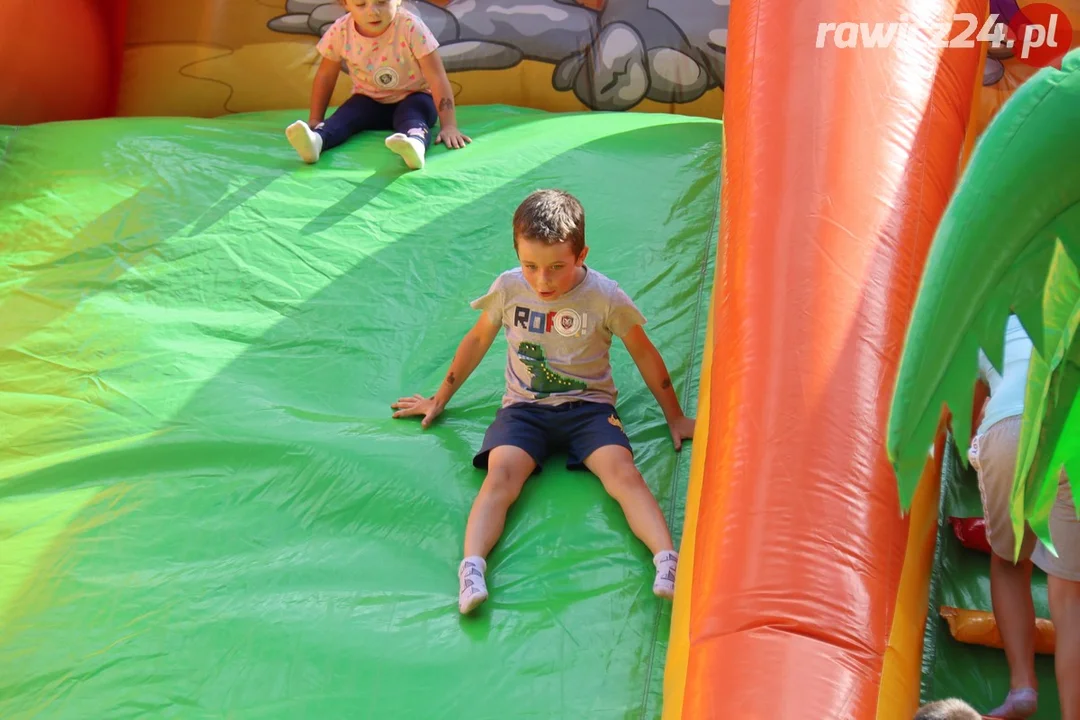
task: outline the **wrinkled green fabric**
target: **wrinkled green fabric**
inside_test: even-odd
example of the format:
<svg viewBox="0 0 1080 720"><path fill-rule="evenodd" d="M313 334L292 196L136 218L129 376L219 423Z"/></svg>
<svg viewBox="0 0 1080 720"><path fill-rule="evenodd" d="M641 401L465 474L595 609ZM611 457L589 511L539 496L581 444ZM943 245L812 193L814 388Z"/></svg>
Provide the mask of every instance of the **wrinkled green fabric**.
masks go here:
<svg viewBox="0 0 1080 720"><path fill-rule="evenodd" d="M564 471L559 457L528 484L490 561L491 598L476 618L461 618L456 610L457 570L467 513L484 475L469 464L501 397L505 346L494 347L433 428L391 418L390 403L403 394L434 392L475 313L468 306L514 258L509 224L516 204L537 187L558 186L577 194L586 206L590 264L620 282L642 309L688 414L694 411L719 218L720 122L665 114L550 114L498 106L460 109L461 126L475 142L460 152L434 147L424 172L408 173L375 133L355 138L310 167L300 162L282 134L293 113L260 113L216 119L123 119L0 129L0 433L0 718L179 717L658 718L671 605L651 595L652 559L594 476ZM661 413L620 343L612 350L621 413L642 470L679 537L691 449L675 454Z"/></svg>
<svg viewBox="0 0 1080 720"><path fill-rule="evenodd" d="M1080 420L1076 392L1080 379L1080 342L1075 331L1080 315L1080 284L1077 280L1080 245L1080 50L1065 57L1062 69L1044 68L1020 87L987 128L942 219L929 254L900 365L889 421L887 448L898 474L902 506L908 509L944 404L952 410L953 431L966 463L978 350L981 346L994 366L1001 367L1004 329L1010 310L1016 313L1036 346L1028 387L1014 497L1013 522L1020 529L1026 519L1045 542L1052 545L1048 522L1060 469L1080 463ZM1075 494L1080 472L1071 474Z"/></svg>

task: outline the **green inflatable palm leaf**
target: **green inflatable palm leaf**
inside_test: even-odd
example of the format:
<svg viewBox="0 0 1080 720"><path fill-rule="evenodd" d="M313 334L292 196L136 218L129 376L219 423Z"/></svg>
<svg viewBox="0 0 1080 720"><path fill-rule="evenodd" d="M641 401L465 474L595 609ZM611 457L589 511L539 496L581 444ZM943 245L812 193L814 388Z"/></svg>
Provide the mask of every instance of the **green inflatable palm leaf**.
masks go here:
<svg viewBox="0 0 1080 720"><path fill-rule="evenodd" d="M1056 241L1043 297L1044 341L1047 351L1032 354L1025 397L1025 412L1018 453L1017 480L1014 484L1012 496L1012 518L1017 542L1014 550L1019 551L1025 518L1052 551L1048 526L1049 515L1057 495L1060 469L1075 463L1080 454L1080 405L1077 399L1077 390L1080 383L1080 345L1076 332L1080 317L1080 272L1061 241ZM1080 474L1073 472L1070 477L1080 479Z"/></svg>
<svg viewBox="0 0 1080 720"><path fill-rule="evenodd" d="M1080 349L1076 333L1080 313L1080 50L1067 54L1060 70L1046 67L1022 85L988 126L942 219L929 254L902 355L889 421L886 449L898 475L902 507L908 509L945 406L952 411L953 436L964 459L971 435L970 420L980 347L995 367L1002 368L1005 324L1014 311L1034 343L1013 501L1013 522L1019 529L1026 519L1044 541L1049 541L1048 521L1061 467L1073 468L1074 493L1080 475L1080 414L1076 395L1080 379Z"/></svg>

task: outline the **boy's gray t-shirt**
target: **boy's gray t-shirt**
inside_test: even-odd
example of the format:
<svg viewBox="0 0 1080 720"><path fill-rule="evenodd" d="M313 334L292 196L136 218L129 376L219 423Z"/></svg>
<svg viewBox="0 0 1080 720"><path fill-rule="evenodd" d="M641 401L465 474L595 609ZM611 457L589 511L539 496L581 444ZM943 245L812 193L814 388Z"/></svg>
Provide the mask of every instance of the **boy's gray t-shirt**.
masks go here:
<svg viewBox="0 0 1080 720"><path fill-rule="evenodd" d="M486 313L494 322L502 324L508 345L503 406L526 402L556 405L572 401L589 401L615 404L617 393L610 366L610 348L613 336L622 337L636 325L646 323L645 318L616 282L586 266L586 277L573 290L552 301L542 300L529 286L520 268L505 271L493 283L487 294L473 301L470 306Z"/></svg>

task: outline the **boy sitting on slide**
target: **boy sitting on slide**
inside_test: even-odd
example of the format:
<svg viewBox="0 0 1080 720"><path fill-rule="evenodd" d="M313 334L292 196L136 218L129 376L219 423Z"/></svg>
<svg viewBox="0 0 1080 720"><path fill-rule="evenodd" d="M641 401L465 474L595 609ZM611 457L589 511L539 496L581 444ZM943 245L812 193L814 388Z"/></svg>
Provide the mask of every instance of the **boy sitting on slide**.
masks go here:
<svg viewBox="0 0 1080 720"><path fill-rule="evenodd" d="M464 557L459 566L459 611L466 615L487 599L486 558L503 532L507 512L529 478L553 451L567 450L569 470L586 468L598 476L606 491L619 503L633 532L651 550L656 571L652 591L663 599L673 597L678 557L663 513L635 464L632 449L615 407L617 394L608 357L613 336L621 339L664 413L676 450L694 434L695 422L684 415L662 358L643 330L645 318L618 284L586 265L585 212L576 197L558 190L540 190L526 197L513 216L513 242L521 265L498 276L486 294L470 304L482 314L459 346L444 380L435 395L404 397L392 405L394 417L422 416L422 427L428 427L481 361L501 329L508 342L504 398L472 464L488 472L468 518L464 544Z"/></svg>

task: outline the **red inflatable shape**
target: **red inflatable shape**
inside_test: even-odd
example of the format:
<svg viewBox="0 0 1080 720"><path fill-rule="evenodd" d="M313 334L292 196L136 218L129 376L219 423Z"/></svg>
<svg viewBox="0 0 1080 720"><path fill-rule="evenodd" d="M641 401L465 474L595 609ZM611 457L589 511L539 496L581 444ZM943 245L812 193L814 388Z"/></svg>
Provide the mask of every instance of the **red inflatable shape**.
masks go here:
<svg viewBox="0 0 1080 720"><path fill-rule="evenodd" d="M981 517L973 518L965 518L949 517L954 533L964 547L980 551L989 554L991 550L986 534L985 520Z"/></svg>

